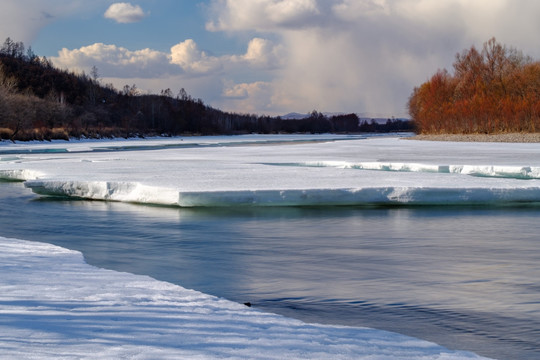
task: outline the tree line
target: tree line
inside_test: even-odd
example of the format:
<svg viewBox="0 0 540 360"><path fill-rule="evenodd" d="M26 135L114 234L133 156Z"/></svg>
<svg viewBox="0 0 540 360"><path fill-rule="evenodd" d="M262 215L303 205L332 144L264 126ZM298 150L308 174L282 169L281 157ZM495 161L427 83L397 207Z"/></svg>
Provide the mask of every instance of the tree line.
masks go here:
<svg viewBox="0 0 540 360"><path fill-rule="evenodd" d="M451 75L446 69L437 71L428 81L415 88L408 102L409 113L419 133L475 133L534 132L540 131L540 62L535 61L513 48L507 48L493 38L483 44L481 51L474 47L457 54L453 67L454 71Z"/></svg>
<svg viewBox="0 0 540 360"><path fill-rule="evenodd" d="M207 135L255 133L308 133L373 131L382 132L411 130L411 123L400 120L389 120L386 124L360 123L357 114L336 115L328 117L314 110L306 119L289 120L271 116L225 112L205 105L201 99L194 99L182 87L176 95L169 89L162 90L159 94L142 94L136 85L126 85L118 91L112 84L102 84L99 78L98 68L93 67L90 74L72 72L55 68L47 58L35 55L31 48L26 49L23 43L12 41L9 37L0 49L0 140L42 140L80 138L127 137L159 135L168 136L195 134Z"/></svg>

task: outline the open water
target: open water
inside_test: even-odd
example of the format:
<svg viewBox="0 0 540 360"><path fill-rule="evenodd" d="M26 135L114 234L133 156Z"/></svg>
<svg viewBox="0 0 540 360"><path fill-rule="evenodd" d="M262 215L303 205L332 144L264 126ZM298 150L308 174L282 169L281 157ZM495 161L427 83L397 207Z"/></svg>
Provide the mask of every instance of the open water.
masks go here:
<svg viewBox="0 0 540 360"><path fill-rule="evenodd" d="M449 348L467 350L498 359L540 359L540 206L482 207L409 207L375 208L348 207L292 208L186 209L91 201L39 198L19 183L0 182L0 236L46 242L81 251L88 263L99 267L146 275L242 303L250 302L254 307L311 322L371 327L393 331L433 341Z"/></svg>

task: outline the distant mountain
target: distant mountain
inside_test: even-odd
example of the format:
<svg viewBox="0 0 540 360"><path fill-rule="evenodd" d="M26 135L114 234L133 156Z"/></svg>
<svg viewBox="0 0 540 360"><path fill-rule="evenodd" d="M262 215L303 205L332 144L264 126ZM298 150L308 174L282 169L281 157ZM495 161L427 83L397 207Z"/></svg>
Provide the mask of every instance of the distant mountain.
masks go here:
<svg viewBox="0 0 540 360"><path fill-rule="evenodd" d="M307 114L303 114L295 112L292 112L287 114L279 117L281 117L281 119L288 120L295 120L307 118L311 115Z"/></svg>

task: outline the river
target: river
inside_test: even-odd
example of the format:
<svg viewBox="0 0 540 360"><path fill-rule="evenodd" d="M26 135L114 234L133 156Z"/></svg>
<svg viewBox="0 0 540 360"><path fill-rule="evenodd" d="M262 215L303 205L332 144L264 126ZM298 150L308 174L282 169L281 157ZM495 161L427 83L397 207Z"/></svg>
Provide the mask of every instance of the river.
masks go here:
<svg viewBox="0 0 540 360"><path fill-rule="evenodd" d="M34 195L20 183L0 182L0 236L52 243L82 252L89 265L146 275L242 303L250 302L254 307L311 322L370 327L393 331L436 342L449 348L467 350L498 359L540 359L540 225L540 208L535 206L467 207L354 207L186 209L107 202L43 198Z"/></svg>

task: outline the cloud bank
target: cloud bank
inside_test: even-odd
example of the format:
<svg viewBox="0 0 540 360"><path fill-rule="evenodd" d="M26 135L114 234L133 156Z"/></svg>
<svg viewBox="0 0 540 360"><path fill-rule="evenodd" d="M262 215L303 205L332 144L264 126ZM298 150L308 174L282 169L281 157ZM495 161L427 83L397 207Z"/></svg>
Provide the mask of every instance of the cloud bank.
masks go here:
<svg viewBox="0 0 540 360"><path fill-rule="evenodd" d="M101 75L108 76L115 75L116 77L125 78L140 77L145 78L160 77L176 70L170 66L168 55L148 48L139 50L132 51L125 48L114 45L99 43L71 50L64 48L60 51L57 57L52 57L51 59L57 67L81 71L87 71L93 66L99 67Z"/></svg>
<svg viewBox="0 0 540 360"><path fill-rule="evenodd" d="M282 47L274 44L269 40L254 37L247 45L246 53L241 55L235 55L213 56L200 49L197 43L191 38L172 46L168 53L150 49L132 50L111 44L97 43L77 49L71 49L63 48L56 57L50 57L55 65L61 68L84 71L94 66L99 67L103 76L125 78L135 77L150 78L161 78L173 75L183 74L187 76L214 76L229 70L232 74L242 71L273 69L281 63Z"/></svg>
<svg viewBox="0 0 540 360"><path fill-rule="evenodd" d="M351 111L385 115L406 115L406 102L414 86L419 85L439 68L450 68L456 53L473 45L479 46L494 35L501 42L523 49L527 54L537 48L533 37L540 29L540 24L533 19L540 10L540 3L530 0L480 0L472 2L464 0L447 0L433 1L411 0L217 0L212 2L212 17L207 24L208 31L223 31L234 35L253 32L278 36L286 56L271 82L271 96L266 100L276 108L301 110L320 109L327 111Z"/></svg>

